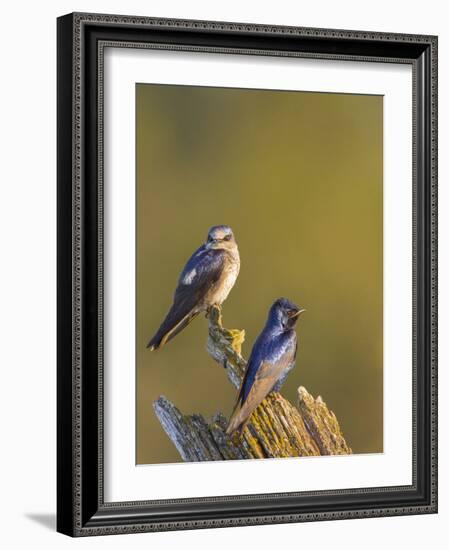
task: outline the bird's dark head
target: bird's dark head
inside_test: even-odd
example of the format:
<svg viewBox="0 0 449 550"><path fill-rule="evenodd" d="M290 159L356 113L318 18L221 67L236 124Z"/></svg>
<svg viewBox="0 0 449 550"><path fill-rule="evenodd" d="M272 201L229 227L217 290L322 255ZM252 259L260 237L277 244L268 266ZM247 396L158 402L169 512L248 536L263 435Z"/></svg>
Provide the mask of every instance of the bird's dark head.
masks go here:
<svg viewBox="0 0 449 550"><path fill-rule="evenodd" d="M277 299L272 306L269 313L269 322L270 322L279 326L284 330L292 329L295 325L300 315L306 310L299 306L298 306L286 298Z"/></svg>
<svg viewBox="0 0 449 550"><path fill-rule="evenodd" d="M206 247L210 249L225 248L230 249L236 247L236 243L232 229L228 226L224 225L218 225L210 228L207 239Z"/></svg>

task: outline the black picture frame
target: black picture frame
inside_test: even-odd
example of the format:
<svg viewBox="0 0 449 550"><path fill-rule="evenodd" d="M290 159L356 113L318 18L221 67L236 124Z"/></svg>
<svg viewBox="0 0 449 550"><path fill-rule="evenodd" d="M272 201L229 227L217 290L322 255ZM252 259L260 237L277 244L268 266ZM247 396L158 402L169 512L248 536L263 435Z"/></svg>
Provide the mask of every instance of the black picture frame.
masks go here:
<svg viewBox="0 0 449 550"><path fill-rule="evenodd" d="M197 21L76 13L57 18L58 54L57 61L58 109L58 203L57 229L58 233L58 325L57 530L70 536L79 536L276 523L427 513L437 513L437 37L432 36ZM329 59L407 63L413 67L413 267L413 482L410 486L222 497L153 501L131 502L105 503L103 497L102 461L103 457L102 296L102 124L101 113L102 89L102 44L112 42L127 48L131 43L163 45L166 49L220 51L258 55L290 55Z"/></svg>

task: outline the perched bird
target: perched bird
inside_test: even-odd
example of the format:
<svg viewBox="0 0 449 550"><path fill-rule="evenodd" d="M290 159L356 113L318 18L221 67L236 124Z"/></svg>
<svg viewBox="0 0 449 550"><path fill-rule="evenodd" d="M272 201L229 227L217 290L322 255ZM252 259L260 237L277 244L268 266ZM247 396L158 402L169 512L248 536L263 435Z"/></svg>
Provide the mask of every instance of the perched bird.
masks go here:
<svg viewBox="0 0 449 550"><path fill-rule="evenodd" d="M236 431L242 432L249 420L252 413L256 408L271 391L279 391L288 374L295 364L297 345L297 339L295 325L299 315L306 311L285 298L281 298L274 302L270 309L265 326L254 344L246 369L234 409L232 413L226 432L230 436Z"/></svg>
<svg viewBox="0 0 449 550"><path fill-rule="evenodd" d="M219 225L211 228L208 233L207 242L200 247L189 259L180 276L174 296L173 304L157 332L149 342L147 346L151 351L160 348L188 325L193 318L202 311L206 311L213 305L220 306L224 302L235 283L240 269L240 259L237 245L231 228L225 225Z"/></svg>

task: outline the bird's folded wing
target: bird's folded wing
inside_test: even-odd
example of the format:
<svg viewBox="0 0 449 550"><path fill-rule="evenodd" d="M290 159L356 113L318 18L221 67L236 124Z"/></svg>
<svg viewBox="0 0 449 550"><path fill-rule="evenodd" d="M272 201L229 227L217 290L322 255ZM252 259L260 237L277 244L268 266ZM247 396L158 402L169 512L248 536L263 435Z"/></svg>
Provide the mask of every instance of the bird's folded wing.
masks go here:
<svg viewBox="0 0 449 550"><path fill-rule="evenodd" d="M285 366L283 360L276 363L271 363L263 360L257 372L246 399L243 405L257 402L256 406L260 403L271 390L282 373Z"/></svg>
<svg viewBox="0 0 449 550"><path fill-rule="evenodd" d="M154 349L161 347L183 329L201 310L202 303L208 291L219 279L223 271L225 261L222 255L224 251L214 250L208 251L202 246L190 258L181 274L175 293L173 303L170 309L157 332L150 341L147 347Z"/></svg>
<svg viewBox="0 0 449 550"><path fill-rule="evenodd" d="M242 404L240 410L243 417L249 417L254 410L263 400L268 394L277 381L277 377L273 376L262 378L256 378L253 383L246 399Z"/></svg>
<svg viewBox="0 0 449 550"><path fill-rule="evenodd" d="M243 429L250 417L252 413L270 392L284 369L284 362L280 361L275 364L263 361L258 370L249 390L246 394L246 398L243 400L245 383L248 379L248 368L242 383L236 405L231 415L227 433L231 433L237 429Z"/></svg>
<svg viewBox="0 0 449 550"><path fill-rule="evenodd" d="M218 249L213 249L209 251L204 251L196 257L196 255L192 256L182 273L174 297L174 306L186 315L202 302L213 285L217 283L222 275L225 265L226 257L225 259L226 252Z"/></svg>

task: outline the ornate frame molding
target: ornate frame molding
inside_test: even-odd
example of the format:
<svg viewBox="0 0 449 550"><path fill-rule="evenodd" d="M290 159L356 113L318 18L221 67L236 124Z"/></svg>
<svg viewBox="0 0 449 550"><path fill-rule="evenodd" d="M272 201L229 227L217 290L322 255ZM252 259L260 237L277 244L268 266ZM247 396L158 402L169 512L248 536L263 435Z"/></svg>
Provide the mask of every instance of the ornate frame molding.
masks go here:
<svg viewBox="0 0 449 550"><path fill-rule="evenodd" d="M276 26L76 13L58 19L58 531L76 536L279 523L437 512L437 38L433 36ZM414 403L413 442L414 446L413 483L410 487L392 487L352 490L273 494L235 497L113 503L104 503L102 471L103 312L103 139L103 54L105 46L215 52L229 54L291 56L393 63L410 63L413 67L413 118L414 140L413 161L414 213L413 227L414 317L413 383ZM248 511L254 502L293 499L327 499L327 503L343 502L334 512L319 510L319 504L299 506L296 512L273 514ZM94 321L85 315L86 301L96 299L96 352L86 344L86 326ZM205 505L220 502L229 512L221 517L210 517L193 510L193 504ZM176 43L177 31L220 42L222 36L224 45ZM181 508L191 519L176 519L176 510L168 517L155 518L152 508L163 505ZM156 40L130 40L133 28L144 32L161 31ZM83 419L86 409L97 414L96 434L87 430ZM245 46L240 43L259 37L259 44L273 43L276 48ZM88 123L84 112L96 103L97 120ZM86 232L95 237L95 257L83 238ZM95 213L86 214L86 200L96 201ZM424 405L417 389L427 396L430 406L423 412ZM95 363L95 373L86 372L87 360ZM378 492L391 496L383 502L378 499ZM417 319L417 310L425 311L425 320ZM331 42L340 53L326 51ZM425 466L417 453L425 451ZM72 130L69 138L66 131L69 124ZM378 500L369 502L370 494ZM237 43L229 47L233 37Z"/></svg>

